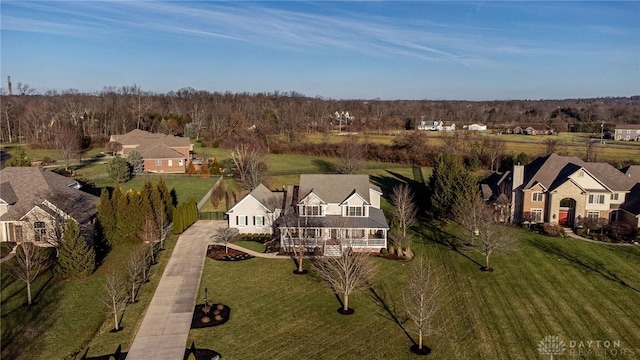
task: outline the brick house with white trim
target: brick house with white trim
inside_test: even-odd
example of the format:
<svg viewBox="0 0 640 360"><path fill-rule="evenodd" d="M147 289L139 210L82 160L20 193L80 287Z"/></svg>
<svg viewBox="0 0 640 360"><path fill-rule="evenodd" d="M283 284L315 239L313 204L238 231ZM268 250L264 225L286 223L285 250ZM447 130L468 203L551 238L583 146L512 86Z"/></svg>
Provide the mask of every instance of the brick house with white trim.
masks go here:
<svg viewBox="0 0 640 360"><path fill-rule="evenodd" d="M145 172L161 173L185 173L189 161L191 160L193 152L193 147L188 137L181 137L156 133L151 133L143 130L135 129L124 135L112 135L109 142L119 143L122 147L118 154L124 156L135 150L140 153L143 159L144 169Z"/></svg>

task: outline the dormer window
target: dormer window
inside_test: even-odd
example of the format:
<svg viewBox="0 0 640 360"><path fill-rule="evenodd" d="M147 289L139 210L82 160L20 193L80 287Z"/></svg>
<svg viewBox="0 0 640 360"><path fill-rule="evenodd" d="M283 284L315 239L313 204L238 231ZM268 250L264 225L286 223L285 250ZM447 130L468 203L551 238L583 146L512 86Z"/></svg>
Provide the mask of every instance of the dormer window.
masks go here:
<svg viewBox="0 0 640 360"><path fill-rule="evenodd" d="M354 217L359 217L364 216L363 206L348 206L347 209L347 216Z"/></svg>
<svg viewBox="0 0 640 360"><path fill-rule="evenodd" d="M305 216L322 216L322 207L318 205L307 205L302 207L302 215Z"/></svg>

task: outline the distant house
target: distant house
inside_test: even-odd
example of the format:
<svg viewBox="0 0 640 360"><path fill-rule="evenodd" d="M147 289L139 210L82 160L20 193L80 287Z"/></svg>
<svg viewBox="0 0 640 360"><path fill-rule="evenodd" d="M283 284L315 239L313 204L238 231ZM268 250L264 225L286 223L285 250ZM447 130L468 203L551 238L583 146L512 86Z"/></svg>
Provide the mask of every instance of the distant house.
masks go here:
<svg viewBox="0 0 640 360"><path fill-rule="evenodd" d="M607 163L587 163L575 157L561 156L554 153L547 156L538 158L526 166L515 165L513 171L509 171L500 176L492 176L485 183L483 195L491 201L504 204L508 198L510 216L508 220L517 223L540 223L545 222L570 227L579 226L581 220L587 218L598 219L603 218L609 221L623 220L621 213L625 206L635 200L629 195L635 182Z"/></svg>
<svg viewBox="0 0 640 360"><path fill-rule="evenodd" d="M379 188L369 183L369 175L336 175L302 174L298 186L289 186L284 193L279 191L270 191L261 185L241 200L228 211L229 227L238 228L241 233L277 233L282 247L286 249L294 242L304 240L306 246L310 251L317 250L327 255L334 255L347 247L362 251L376 252L387 246L387 234L389 227L383 212L380 208L380 198L382 194Z"/></svg>
<svg viewBox="0 0 640 360"><path fill-rule="evenodd" d="M506 130L506 133L512 134L535 135L551 135L555 132L548 126L541 124L520 124L515 126L511 127Z"/></svg>
<svg viewBox="0 0 640 360"><path fill-rule="evenodd" d="M475 123L474 124L468 125L464 125L463 128L464 129L471 131L483 131L487 130L487 125Z"/></svg>
<svg viewBox="0 0 640 360"><path fill-rule="evenodd" d="M640 124L636 125L632 124L624 124L622 125L617 125L614 132L614 139L620 141L640 141Z"/></svg>
<svg viewBox="0 0 640 360"><path fill-rule="evenodd" d="M142 155L145 172L166 173L184 173L193 152L193 146L188 138L149 132L137 129L123 135L112 135L109 142L121 144L121 149L117 154L125 156L134 150L138 152Z"/></svg>
<svg viewBox="0 0 640 360"><path fill-rule="evenodd" d="M417 126L417 130L440 131L455 131L455 124L453 123L449 125L444 125L443 121L432 121L434 122L421 121Z"/></svg>
<svg viewBox="0 0 640 360"><path fill-rule="evenodd" d="M73 179L36 167L8 167L0 171L0 241L19 242L29 241L44 245L48 244L50 238L60 231L61 225L68 219L72 219L78 224L85 239L91 241L94 234L94 221L96 217L99 197L87 193L80 190L80 184Z"/></svg>

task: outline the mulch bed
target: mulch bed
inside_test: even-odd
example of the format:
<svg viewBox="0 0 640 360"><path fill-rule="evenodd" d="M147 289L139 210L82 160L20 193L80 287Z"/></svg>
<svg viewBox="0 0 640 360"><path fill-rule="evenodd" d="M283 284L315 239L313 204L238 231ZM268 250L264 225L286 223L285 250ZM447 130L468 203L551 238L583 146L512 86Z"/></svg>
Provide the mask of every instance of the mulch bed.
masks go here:
<svg viewBox="0 0 640 360"><path fill-rule="evenodd" d="M253 256L241 251L229 248L228 250L229 251L225 250L225 246L217 245L209 245L207 251L207 256L215 260L224 261L238 261L250 259L254 257Z"/></svg>
<svg viewBox="0 0 640 360"><path fill-rule="evenodd" d="M428 355L431 353L431 349L423 345L422 349L419 349L418 345L416 344L415 344L411 346L411 352L417 355Z"/></svg>
<svg viewBox="0 0 640 360"><path fill-rule="evenodd" d="M230 314L230 309L228 306L221 304L211 304L209 312L207 315L203 310L205 304L195 305L194 313L192 318L191 329L205 328L210 327L221 325L225 323L229 320ZM206 316L209 319L205 319Z"/></svg>

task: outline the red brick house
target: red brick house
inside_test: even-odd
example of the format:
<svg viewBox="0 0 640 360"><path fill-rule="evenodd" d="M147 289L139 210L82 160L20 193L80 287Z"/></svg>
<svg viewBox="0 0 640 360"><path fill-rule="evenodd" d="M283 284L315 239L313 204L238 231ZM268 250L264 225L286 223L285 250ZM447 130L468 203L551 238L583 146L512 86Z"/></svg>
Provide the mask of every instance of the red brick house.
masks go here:
<svg viewBox="0 0 640 360"><path fill-rule="evenodd" d="M137 129L123 135L111 135L110 142L121 144L121 149L117 154L125 156L134 150L138 152L142 155L145 172L164 173L184 173L193 153L193 147L188 138L149 132Z"/></svg>

